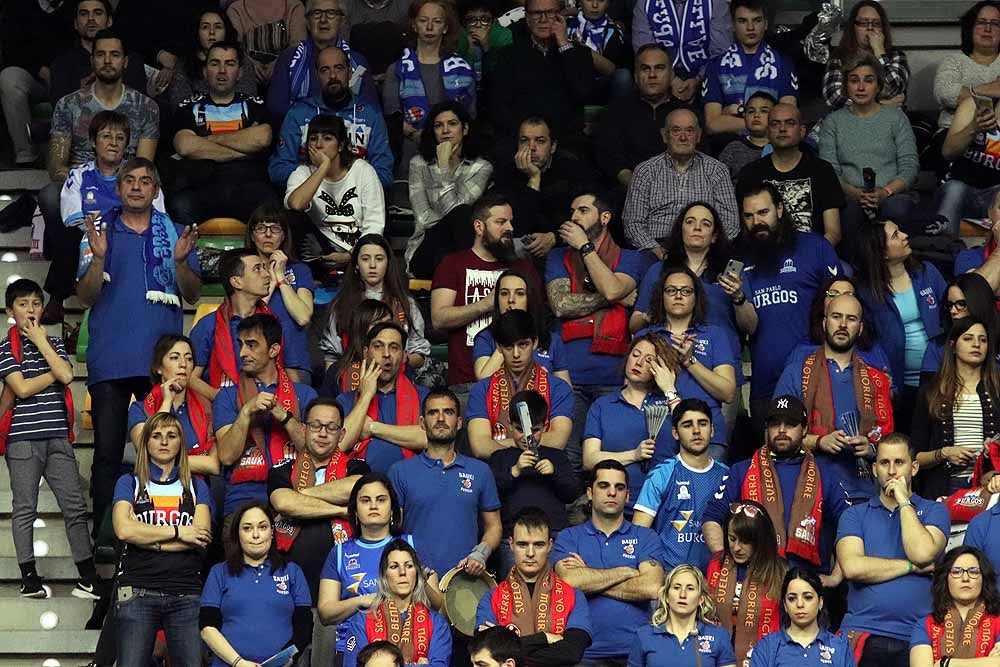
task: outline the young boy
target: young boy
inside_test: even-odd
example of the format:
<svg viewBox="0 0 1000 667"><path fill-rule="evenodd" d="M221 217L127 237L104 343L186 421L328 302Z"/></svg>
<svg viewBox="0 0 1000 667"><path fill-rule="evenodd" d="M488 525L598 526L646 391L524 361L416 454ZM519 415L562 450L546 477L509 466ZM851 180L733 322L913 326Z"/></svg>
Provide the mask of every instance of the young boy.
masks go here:
<svg viewBox="0 0 1000 667"><path fill-rule="evenodd" d="M729 170L735 185L738 175L744 166L762 157L763 151L769 145L768 132L769 112L777 102L773 96L763 91L757 91L749 98L744 106L743 112L746 128L746 134L730 142L724 147L719 156L719 160L725 164Z"/></svg>
<svg viewBox="0 0 1000 667"><path fill-rule="evenodd" d="M577 14L566 18L566 29L570 40L590 49L597 82L595 97L591 102L597 104L606 104L609 99L615 99L626 95L632 90L632 75L628 68L632 59L631 51L625 42L623 30L607 15L609 0L579 0L579 10Z"/></svg>
<svg viewBox="0 0 1000 667"><path fill-rule="evenodd" d="M48 337L40 322L43 306L42 288L32 280L20 279L8 285L5 296L6 312L15 322L0 346L0 377L6 383L0 403L0 449L5 445L12 495L12 534L22 578L21 597L44 598L48 595L36 570L33 543L33 525L37 515L37 503L40 480L44 477L55 496L62 511L67 535L80 578L72 593L74 597L99 600L104 584L96 573L84 499L76 459L71 445L73 408L68 388L74 376L62 339Z"/></svg>

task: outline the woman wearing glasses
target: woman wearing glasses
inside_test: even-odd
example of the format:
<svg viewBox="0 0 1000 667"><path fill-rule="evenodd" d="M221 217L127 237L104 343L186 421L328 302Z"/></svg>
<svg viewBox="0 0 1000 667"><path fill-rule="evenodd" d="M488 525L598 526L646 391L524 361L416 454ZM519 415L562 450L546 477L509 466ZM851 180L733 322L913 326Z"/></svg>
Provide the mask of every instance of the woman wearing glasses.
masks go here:
<svg viewBox="0 0 1000 667"><path fill-rule="evenodd" d="M664 268L654 290L650 312L650 326L637 334L652 333L663 337L675 352L680 364L676 377L676 394L680 398L699 398L711 406L714 432L710 452L715 460L726 462L727 429L721 406L735 397L737 356L734 352L731 338L725 329L705 322L708 301L700 279L688 266L671 266Z"/></svg>
<svg viewBox="0 0 1000 667"><path fill-rule="evenodd" d="M722 626L732 632L737 663L743 665L753 647L763 636L780 628L779 610L781 589L786 570L785 561L778 556L776 533L763 506L755 501L744 500L732 504L724 525L724 542L723 551L714 555L707 568L707 580Z"/></svg>
<svg viewBox="0 0 1000 667"><path fill-rule="evenodd" d="M932 582L933 612L914 627L910 643L910 667L988 667L996 663L1000 650L996 647L1000 626L1000 597L997 590L996 574L993 567L983 553L974 547L960 546L949 551L934 570Z"/></svg>
<svg viewBox="0 0 1000 667"><path fill-rule="evenodd" d="M994 0L984 0L972 6L960 19L961 39L961 51L946 58L937 69L934 82L934 95L941 109L938 121L939 128L951 127L954 113L959 104L972 94L995 100L1000 98L1000 21L1000 4Z"/></svg>
<svg viewBox="0 0 1000 667"><path fill-rule="evenodd" d="M885 84L878 97L883 104L900 107L905 101L910 73L905 52L893 46L890 24L883 5L875 0L863 0L853 6L846 20L840 42L828 61L823 79L823 94L829 106L838 110L848 102L843 83L842 67L845 62L860 53L871 55L878 61L884 72Z"/></svg>
<svg viewBox="0 0 1000 667"><path fill-rule="evenodd" d="M955 321L967 317L972 317L984 323L990 334L991 341L998 342L996 334L1000 332L1000 317L997 312L995 298L987 280L976 273L963 273L952 279L947 286L941 314L943 331L948 332ZM928 343L921 367L921 383L928 382L940 368L946 342L946 335L942 334Z"/></svg>

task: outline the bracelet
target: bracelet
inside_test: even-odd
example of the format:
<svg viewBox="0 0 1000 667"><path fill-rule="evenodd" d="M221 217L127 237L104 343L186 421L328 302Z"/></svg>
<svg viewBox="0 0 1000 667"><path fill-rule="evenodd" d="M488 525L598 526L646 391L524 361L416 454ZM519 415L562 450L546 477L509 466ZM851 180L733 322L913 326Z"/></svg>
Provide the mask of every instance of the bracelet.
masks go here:
<svg viewBox="0 0 1000 667"><path fill-rule="evenodd" d="M740 306L747 302L747 298L745 293L741 293L737 299L733 299L733 304L736 306Z"/></svg>
<svg viewBox="0 0 1000 667"><path fill-rule="evenodd" d="M883 186L882 189L885 193L887 197L887 198L892 196L896 193L895 192L886 186Z"/></svg>
<svg viewBox="0 0 1000 667"><path fill-rule="evenodd" d="M291 411L286 410L286 414L284 418L280 422L282 426L286 426L291 419L292 419L294 415Z"/></svg>
<svg viewBox="0 0 1000 667"><path fill-rule="evenodd" d="M941 660L939 662L939 667L948 667L950 663L951 657L946 655L942 656Z"/></svg>
<svg viewBox="0 0 1000 667"><path fill-rule="evenodd" d="M908 570L907 574L911 574L914 570L914 564L910 561L908 561Z"/></svg>
<svg viewBox="0 0 1000 667"><path fill-rule="evenodd" d="M689 368L695 364L696 360L694 356L693 355L684 361L683 366L685 368Z"/></svg>
<svg viewBox="0 0 1000 667"><path fill-rule="evenodd" d="M284 281L280 280L277 280L275 284L275 288L278 289L283 285L285 284Z"/></svg>
<svg viewBox="0 0 1000 667"><path fill-rule="evenodd" d="M908 500L903 503L898 504L898 505L897 509L900 511L906 507L912 507L913 503ZM912 567L912 562L911 565Z"/></svg>
<svg viewBox="0 0 1000 667"><path fill-rule="evenodd" d="M934 451L934 460L937 464L944 460L943 449L944 448L940 448Z"/></svg>
<svg viewBox="0 0 1000 667"><path fill-rule="evenodd" d="M236 667L239 663L243 661L243 657L237 657L237 658L232 664L231 662L231 667Z"/></svg>

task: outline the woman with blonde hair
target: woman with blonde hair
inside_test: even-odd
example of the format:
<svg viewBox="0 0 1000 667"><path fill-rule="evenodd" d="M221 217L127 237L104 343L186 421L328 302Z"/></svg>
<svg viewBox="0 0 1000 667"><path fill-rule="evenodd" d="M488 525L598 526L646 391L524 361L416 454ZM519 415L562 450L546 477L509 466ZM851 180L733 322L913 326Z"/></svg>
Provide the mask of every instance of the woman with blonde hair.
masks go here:
<svg viewBox="0 0 1000 667"><path fill-rule="evenodd" d="M716 606L710 593L708 583L699 569L689 564L681 564L671 570L658 594L658 607L652 615L652 623L639 628L628 662L629 667L672 665L679 667L733 667L736 661L729 632L714 623Z"/></svg>

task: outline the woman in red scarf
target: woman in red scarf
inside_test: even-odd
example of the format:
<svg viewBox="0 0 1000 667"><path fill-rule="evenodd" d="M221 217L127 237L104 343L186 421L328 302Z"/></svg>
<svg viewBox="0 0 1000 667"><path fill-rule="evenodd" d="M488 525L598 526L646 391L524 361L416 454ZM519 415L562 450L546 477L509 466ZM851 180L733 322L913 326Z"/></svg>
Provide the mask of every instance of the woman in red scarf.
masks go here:
<svg viewBox="0 0 1000 667"><path fill-rule="evenodd" d="M932 582L933 612L914 628L910 643L910 667L986 667L996 663L1000 650L995 644L1000 630L1000 595L997 590L996 574L989 560L976 547L960 546L949 551L935 569Z"/></svg>
<svg viewBox="0 0 1000 667"><path fill-rule="evenodd" d="M152 390L147 396L131 405L128 415L128 424L131 440L137 448L144 424L153 415L160 412L173 414L182 425L187 446L191 473L198 475L217 475L220 471L211 416L211 401L189 389L188 383L195 366L191 341L184 335L166 334L158 340L152 355L151 374Z"/></svg>
<svg viewBox="0 0 1000 667"><path fill-rule="evenodd" d="M376 595L369 610L357 612L345 622L345 649L343 667L356 667L358 655L370 642L386 640L400 648L406 664L428 664L434 667L448 667L451 656L451 630L448 621L431 607L427 594L427 576L412 546L404 540L398 538L385 547L380 561Z"/></svg>

